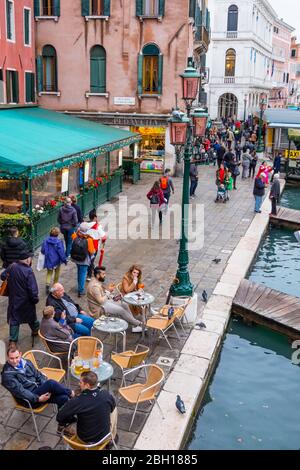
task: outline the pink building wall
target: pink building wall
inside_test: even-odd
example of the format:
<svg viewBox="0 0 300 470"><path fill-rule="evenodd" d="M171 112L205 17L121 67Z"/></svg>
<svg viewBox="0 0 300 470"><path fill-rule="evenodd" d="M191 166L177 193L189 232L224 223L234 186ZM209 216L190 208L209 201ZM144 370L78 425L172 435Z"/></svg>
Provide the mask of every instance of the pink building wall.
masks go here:
<svg viewBox="0 0 300 470"><path fill-rule="evenodd" d="M25 100L25 71L35 73L35 43L34 20L34 15L33 0L14 0L15 34L15 40L14 42L7 40L6 23L6 0L0 0L0 69L2 69L4 81L4 100L6 96L6 87L5 80L6 70L10 69L18 71L19 83L19 104L24 104ZM31 12L31 46L24 46L24 7L30 8Z"/></svg>
<svg viewBox="0 0 300 470"><path fill-rule="evenodd" d="M50 109L76 111L80 110L91 111L136 113L168 113L175 103L175 93L181 98L181 82L178 76L185 68L187 58L193 52L193 38L192 25L188 17L189 2L185 0L165 0L165 15L160 19L145 19L141 21L136 15L136 0L111 1L111 15L108 20L100 19L87 21L81 15L81 0L75 0L71 2L60 1L60 16L58 21L40 19L37 23L37 54L40 55L44 45L50 44L55 47L57 53L58 85L60 96L43 94L39 99L39 105ZM163 91L161 96L139 99L137 91L137 57L143 46L150 42L156 43L163 55ZM106 84L108 97L99 96L86 98L85 94L90 89L90 49L95 45L102 45L106 51ZM114 105L114 97L135 97L135 105Z"/></svg>

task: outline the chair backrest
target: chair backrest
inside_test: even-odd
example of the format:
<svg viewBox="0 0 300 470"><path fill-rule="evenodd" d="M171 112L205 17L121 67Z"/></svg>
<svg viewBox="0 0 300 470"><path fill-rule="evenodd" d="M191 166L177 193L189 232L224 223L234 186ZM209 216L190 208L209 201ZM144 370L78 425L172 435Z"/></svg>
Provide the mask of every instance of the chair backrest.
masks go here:
<svg viewBox="0 0 300 470"><path fill-rule="evenodd" d="M103 349L103 346L101 342L98 338L92 337L79 337L78 340L78 356L83 359L86 360L93 358L96 355L97 345L102 345L101 349Z"/></svg>
<svg viewBox="0 0 300 470"><path fill-rule="evenodd" d="M79 439L77 435L73 436L74 437L69 438L64 435L62 436L64 441L73 449L76 450L100 450L104 449L111 440L112 436L111 437L111 433L107 434L102 440L94 444L85 444Z"/></svg>
<svg viewBox="0 0 300 470"><path fill-rule="evenodd" d="M145 389L149 388L149 390L148 390L143 393L143 397L144 399L148 397L149 397L149 399L153 398L156 393L160 390L161 386L162 383L165 376L163 370L159 367L153 364L149 367L147 367L147 379L143 387L143 389Z"/></svg>
<svg viewBox="0 0 300 470"><path fill-rule="evenodd" d="M135 352L129 359L127 366L127 368L133 368L138 366L141 365L146 358L149 352L149 348L145 348L145 350L139 352Z"/></svg>
<svg viewBox="0 0 300 470"><path fill-rule="evenodd" d="M38 364L36 360L33 352L32 351L28 351L24 353L23 356L24 359L27 359L31 361L36 369L39 369Z"/></svg>

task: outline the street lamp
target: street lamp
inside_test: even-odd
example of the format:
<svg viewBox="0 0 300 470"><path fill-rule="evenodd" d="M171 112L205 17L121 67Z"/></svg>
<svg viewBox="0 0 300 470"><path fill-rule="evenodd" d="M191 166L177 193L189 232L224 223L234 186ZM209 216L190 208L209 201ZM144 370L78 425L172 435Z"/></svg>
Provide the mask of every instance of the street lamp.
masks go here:
<svg viewBox="0 0 300 470"><path fill-rule="evenodd" d="M192 152L194 120L205 116L193 116L193 123L190 118L191 114L192 103L196 99L200 80L200 73L194 68L192 58L189 57L187 67L182 75L181 73L182 83L183 97L186 107L186 115L177 110L173 111L172 117L169 121L170 127L171 144L177 146L184 146L184 169L182 199L182 210L181 233L180 246L178 258L178 267L176 276L170 288L170 295L175 296L193 296L194 287L191 282L188 269L189 259L187 246L188 224L189 194L189 183L190 163ZM203 128L198 121L198 133Z"/></svg>
<svg viewBox="0 0 300 470"><path fill-rule="evenodd" d="M259 130L258 143L257 152L260 153L264 151L264 147L262 131L263 121L263 114L266 108L267 104L267 102L266 95L262 93L260 99L260 113Z"/></svg>

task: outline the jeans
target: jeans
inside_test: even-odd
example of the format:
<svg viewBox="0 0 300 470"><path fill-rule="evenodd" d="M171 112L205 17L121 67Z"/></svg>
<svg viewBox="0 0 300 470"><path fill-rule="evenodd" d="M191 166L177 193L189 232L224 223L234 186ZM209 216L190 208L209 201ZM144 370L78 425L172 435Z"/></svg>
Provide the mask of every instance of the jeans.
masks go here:
<svg viewBox="0 0 300 470"><path fill-rule="evenodd" d="M51 397L48 401L51 403L55 403L59 407L60 407L70 398L71 394L71 390L65 387L56 381L54 380L47 380L44 384L38 387L34 390L34 393L40 396L46 393L51 393ZM40 406L43 403L39 403Z"/></svg>
<svg viewBox="0 0 300 470"><path fill-rule="evenodd" d="M264 196L259 196L255 195L254 198L255 196L255 212L259 212L261 208L263 197Z"/></svg>
<svg viewBox="0 0 300 470"><path fill-rule="evenodd" d="M198 181L197 179L195 180L191 180L190 185L190 196L194 196L195 195L195 191L198 185Z"/></svg>
<svg viewBox="0 0 300 470"><path fill-rule="evenodd" d="M96 251L94 255L91 258L91 262L89 266L88 265L88 269L87 276L90 278L92 278L95 266L95 260L98 253L98 251Z"/></svg>
<svg viewBox="0 0 300 470"><path fill-rule="evenodd" d="M85 284L89 265L81 265L77 264L77 270L78 288L78 293L80 294L84 293Z"/></svg>
<svg viewBox="0 0 300 470"><path fill-rule="evenodd" d="M10 323L9 328L9 336L10 341L18 342L19 333L19 329L20 325L11 325ZM32 333L36 333L38 331L40 324L38 320L35 320L34 322L28 323L32 331Z"/></svg>
<svg viewBox="0 0 300 470"><path fill-rule="evenodd" d="M91 334L91 329L93 325L94 321L94 319L86 315L80 314L79 313L76 317L82 320L82 323L76 323L72 324L72 328L75 333L80 336L90 336Z"/></svg>
<svg viewBox="0 0 300 470"><path fill-rule="evenodd" d="M75 228L70 228L72 229L61 229L61 231L64 237L66 248L66 253L65 251L66 257L70 256L71 249L72 245L72 235L75 231Z"/></svg>
<svg viewBox="0 0 300 470"><path fill-rule="evenodd" d="M251 165L250 164L249 171L249 178L250 178L252 174L252 178L254 178L256 169L256 164L255 166Z"/></svg>

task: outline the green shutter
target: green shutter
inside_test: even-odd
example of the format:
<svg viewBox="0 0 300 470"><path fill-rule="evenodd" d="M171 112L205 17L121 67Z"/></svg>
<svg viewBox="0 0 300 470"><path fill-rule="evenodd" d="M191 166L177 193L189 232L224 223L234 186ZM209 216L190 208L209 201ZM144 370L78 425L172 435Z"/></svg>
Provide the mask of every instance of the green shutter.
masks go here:
<svg viewBox="0 0 300 470"><path fill-rule="evenodd" d="M207 9L206 22L206 27L207 31L210 31L210 13Z"/></svg>
<svg viewBox="0 0 300 470"><path fill-rule="evenodd" d="M94 57L96 58L91 57L90 64L90 89L91 93L106 93L106 61L105 57Z"/></svg>
<svg viewBox="0 0 300 470"><path fill-rule="evenodd" d="M54 10L54 16L60 16L60 0L54 0L53 4Z"/></svg>
<svg viewBox="0 0 300 470"><path fill-rule="evenodd" d="M200 27L202 24L202 12L197 4L195 12L195 25L196 27Z"/></svg>
<svg viewBox="0 0 300 470"><path fill-rule="evenodd" d="M159 6L158 15L160 16L164 16L165 10L165 0L159 0Z"/></svg>
<svg viewBox="0 0 300 470"><path fill-rule="evenodd" d="M194 18L195 18L195 12L196 4L196 0L189 0L189 17Z"/></svg>
<svg viewBox="0 0 300 470"><path fill-rule="evenodd" d="M34 0L34 15L36 16L40 16L40 0Z"/></svg>
<svg viewBox="0 0 300 470"><path fill-rule="evenodd" d="M90 16L90 0L81 0L81 4L82 16Z"/></svg>
<svg viewBox="0 0 300 470"><path fill-rule="evenodd" d="M41 55L38 55L36 61L37 79L37 89L38 93L43 91L43 60Z"/></svg>
<svg viewBox="0 0 300 470"><path fill-rule="evenodd" d="M30 39L29 35L30 29L30 23L29 25L30 19L30 11L26 9L24 11L24 41L26 45L29 45L30 43Z"/></svg>
<svg viewBox="0 0 300 470"><path fill-rule="evenodd" d="M31 101L30 99L31 95L30 96L31 86L31 82L30 78L31 78L29 73L25 72L25 102L27 103Z"/></svg>
<svg viewBox="0 0 300 470"><path fill-rule="evenodd" d="M137 83L138 95L141 95L143 92L143 57L145 57L141 54L138 54L137 74Z"/></svg>
<svg viewBox="0 0 300 470"><path fill-rule="evenodd" d="M34 73L30 73L31 85L31 101L34 102L36 101L35 96L35 75Z"/></svg>
<svg viewBox="0 0 300 470"><path fill-rule="evenodd" d="M10 80L10 73L7 69L6 72L6 99L7 103L10 103L11 101L11 97Z"/></svg>
<svg viewBox="0 0 300 470"><path fill-rule="evenodd" d="M110 5L111 1L109 0L104 0L104 16L110 16Z"/></svg>
<svg viewBox="0 0 300 470"><path fill-rule="evenodd" d="M158 94L162 94L163 90L163 56L161 53L158 57Z"/></svg>
<svg viewBox="0 0 300 470"><path fill-rule="evenodd" d="M136 0L136 16L142 16L143 14L143 0Z"/></svg>
<svg viewBox="0 0 300 470"><path fill-rule="evenodd" d="M16 71L14 71L12 75L13 100L14 103L18 103L19 101L19 85L18 72Z"/></svg>

